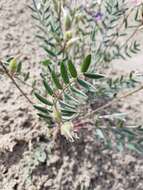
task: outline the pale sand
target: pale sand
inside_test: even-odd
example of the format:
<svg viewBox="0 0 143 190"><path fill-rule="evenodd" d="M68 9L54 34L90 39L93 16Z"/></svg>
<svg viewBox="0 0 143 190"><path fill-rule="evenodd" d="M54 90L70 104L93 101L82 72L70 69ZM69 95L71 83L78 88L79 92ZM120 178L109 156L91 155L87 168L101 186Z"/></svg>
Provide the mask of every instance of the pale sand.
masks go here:
<svg viewBox="0 0 143 190"><path fill-rule="evenodd" d="M28 149L27 141L29 142L32 138L36 139L42 135L40 134L46 134L44 127L38 131L35 131L35 126L32 128L33 124L36 120L31 107L23 98L8 79L0 76L0 149L9 149L13 152L0 153L0 190L80 190L78 185L80 182L86 186L88 190L143 190L142 178L143 170L143 162L141 157L127 153L117 153L114 151L100 151L92 138L87 137L86 143L84 137L76 145L67 145L66 149L61 156L58 150L52 155L48 153L48 158L46 164L38 164L31 160L34 153ZM45 55L42 49L39 49L38 41L35 39L33 34L36 32L33 21L30 15L31 13L26 4L31 4L31 1L23 0L0 0L0 57L21 53L21 58L26 65L30 65L30 68L34 69L34 73L39 72L38 67L33 63L38 63ZM143 122L143 100L142 91L127 100L123 102L123 106L121 109L130 113L131 122L133 125L135 120L134 116L137 116L137 123ZM113 69L118 73L128 73L133 70L143 72L143 56L142 53L127 61L119 61L113 64ZM42 146L48 147L48 143L42 137L40 140ZM31 182L29 177L31 169L33 171L32 178ZM29 91L27 88L23 88L28 93ZM129 105L133 109L128 109Z"/></svg>

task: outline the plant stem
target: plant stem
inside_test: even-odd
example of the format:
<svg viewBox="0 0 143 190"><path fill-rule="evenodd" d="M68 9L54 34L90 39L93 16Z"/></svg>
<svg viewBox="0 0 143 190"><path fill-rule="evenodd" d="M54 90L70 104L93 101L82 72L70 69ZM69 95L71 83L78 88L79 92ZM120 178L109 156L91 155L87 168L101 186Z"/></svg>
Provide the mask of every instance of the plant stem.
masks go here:
<svg viewBox="0 0 143 190"><path fill-rule="evenodd" d="M96 113L103 110L103 109L108 107L119 101L121 101L121 100L133 95L142 90L143 90L143 85L141 86L135 90L124 95L116 98L113 100L107 103L96 109L92 112L91 113L87 113L85 116L87 117Z"/></svg>
<svg viewBox="0 0 143 190"><path fill-rule="evenodd" d="M13 77L9 72L8 70L2 61L0 61L0 65L1 65L5 73L10 79L16 87L25 98L33 107L33 103L29 98L23 91L19 86Z"/></svg>

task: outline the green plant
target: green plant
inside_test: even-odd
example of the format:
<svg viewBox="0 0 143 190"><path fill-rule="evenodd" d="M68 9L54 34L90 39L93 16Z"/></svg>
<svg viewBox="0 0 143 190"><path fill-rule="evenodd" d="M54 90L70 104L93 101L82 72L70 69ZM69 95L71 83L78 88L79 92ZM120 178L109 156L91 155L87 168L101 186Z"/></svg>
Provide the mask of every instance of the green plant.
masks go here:
<svg viewBox="0 0 143 190"><path fill-rule="evenodd" d="M53 60L61 60L61 56L66 59L66 58L70 58L74 59L74 62L78 62L85 53L90 54L94 57L93 67L99 65L103 62L110 62L115 59L129 57L134 54L138 53L139 49L139 44L133 38L142 27L142 3L135 5L135 3L132 7L124 0L118 1L120 0L107 0L99 2L93 1L89 2L89 5L85 4L84 1L81 3L76 3L67 0L65 1L60 0L60 1L55 0L51 1L43 0L37 4L35 3L39 1L33 1L34 7L32 8L33 14L33 18L39 22L38 27L42 33L36 36L43 41L42 45L47 53L48 57Z"/></svg>
<svg viewBox="0 0 143 190"><path fill-rule="evenodd" d="M41 62L43 69L41 75L41 84L42 88L37 88L35 81L32 87L32 91L39 101L39 104L32 102L18 85L16 80L24 81L24 84L27 85L26 81L29 77L29 72L24 74L21 70L21 64L17 63L15 59L6 60L1 62L2 69L11 79L25 97L34 107L38 112L38 116L46 121L46 124L52 132L52 135L55 141L59 134L74 142L74 138L78 138L77 134L77 130L86 125L86 122L95 126L96 136L105 143L108 147L112 144L109 140L108 132L111 131L117 138L117 147L121 150L128 138L128 148L136 150L141 152L142 137L138 135L143 130L139 127L128 129L124 126L125 120L122 113L111 114L107 114L105 109L118 101L123 99L143 89L143 86L133 73L130 73L129 77L122 76L115 79L106 76L104 66L110 66L109 63L115 59L131 57L139 51L139 45L134 37L142 28L143 20L142 15L143 3L130 8L125 0L107 0L99 2L91 1L88 6L83 3L76 3L66 0L33 0L33 7L29 7L33 11L32 17L38 22L37 26L39 31L37 38L41 40L41 46L47 54L47 58ZM138 86L138 88L122 96L118 96L118 92L122 91L126 88L132 88ZM106 120L110 127L101 127ZM117 119L116 128L111 121ZM140 140L140 148L136 145ZM98 106L97 102L101 101L101 105ZM134 20L130 23L130 19Z"/></svg>
<svg viewBox="0 0 143 190"><path fill-rule="evenodd" d="M81 65L80 66L80 70L77 70L71 60L61 62L59 68L55 70L52 63L51 63L47 67L49 71L48 77L50 74L50 81L47 81L47 77L43 76L43 84L47 93L48 97L49 98L46 98L42 96L38 93L36 91L35 95L38 99L41 102L46 105L48 105L48 108L43 107L35 105L34 107L39 111L40 111L39 116L45 118L49 123L50 121L49 125L51 128L53 122L54 126L56 122L57 128L62 131L60 132L63 133L68 133L67 129L72 130L73 127L72 120L78 117L84 113L82 109L80 109L87 101L88 98L87 93L96 91L96 89L91 83L87 81L87 79L98 80L104 78L104 76L100 74L94 73L87 71L90 69L89 67L91 63L91 55L88 55L83 61ZM69 134L64 134L67 135Z"/></svg>

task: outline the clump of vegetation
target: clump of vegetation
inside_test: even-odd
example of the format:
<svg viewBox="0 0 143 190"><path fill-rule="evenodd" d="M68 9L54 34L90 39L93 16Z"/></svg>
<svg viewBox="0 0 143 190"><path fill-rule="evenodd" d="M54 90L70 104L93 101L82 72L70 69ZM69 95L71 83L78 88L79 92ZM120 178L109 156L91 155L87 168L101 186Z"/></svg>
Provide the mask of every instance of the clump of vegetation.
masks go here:
<svg viewBox="0 0 143 190"><path fill-rule="evenodd" d="M40 32L36 35L41 41L41 46L47 54L47 58L41 62L42 66L41 81L41 88L37 86L35 82L32 84L33 92L40 104L38 104L32 101L23 91L17 82L17 78L24 82L29 78L29 73L24 73L21 68L21 64L14 58L1 62L2 69L9 77L33 107L38 111L38 116L43 119L51 132L51 135L55 141L59 135L65 136L67 140L73 141L77 139L79 129L85 127L88 122L95 127L97 139L101 140L110 148L112 144L110 137L109 132L115 135L117 149L122 150L125 144L130 149L142 152L142 139L143 129L140 127L130 128L125 126L125 113L113 113L112 109L107 114L106 109L110 106L118 101L127 97L143 89L143 87L133 73L130 73L129 76L121 76L115 79L106 75L106 71L105 67L110 67L110 63L116 59L126 59L137 54L140 50L140 46L134 37L136 36L137 32L141 30L143 25L143 3L135 4L131 7L126 0L100 0L102 1L93 0L87 4L75 1L61 0L33 0L33 6L29 8L32 10L32 16L36 21ZM136 87L139 84L139 87L123 96L118 96L118 93L124 89ZM100 106L96 103L102 99Z"/></svg>

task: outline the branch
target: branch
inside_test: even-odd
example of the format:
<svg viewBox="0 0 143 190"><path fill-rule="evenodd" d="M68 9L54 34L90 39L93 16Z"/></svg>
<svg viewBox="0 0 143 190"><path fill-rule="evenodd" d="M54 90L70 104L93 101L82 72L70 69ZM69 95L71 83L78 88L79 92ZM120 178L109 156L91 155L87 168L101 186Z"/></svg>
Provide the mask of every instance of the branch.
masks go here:
<svg viewBox="0 0 143 190"><path fill-rule="evenodd" d="M142 90L143 90L143 85L140 86L140 87L133 91L121 96L116 98L109 102L96 109L90 113L88 113L84 116L86 117L90 116L98 112L103 110L103 109L108 107L114 104L115 103L119 102L117 101L121 101L121 100L133 95Z"/></svg>
<svg viewBox="0 0 143 190"><path fill-rule="evenodd" d="M33 107L33 103L29 98L23 91L19 86L13 77L9 72L6 67L2 61L0 61L0 65L1 65L5 73L10 79L16 87L25 98Z"/></svg>

